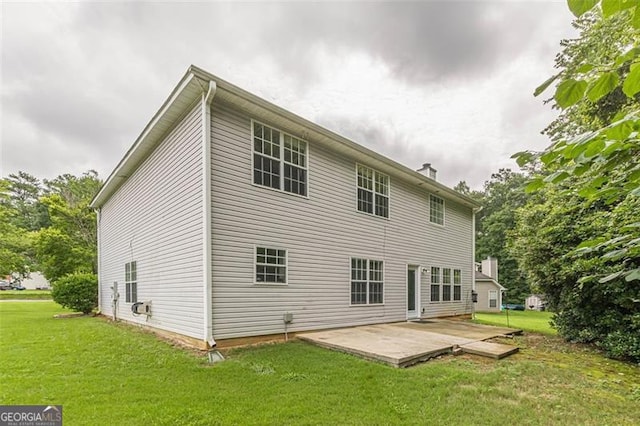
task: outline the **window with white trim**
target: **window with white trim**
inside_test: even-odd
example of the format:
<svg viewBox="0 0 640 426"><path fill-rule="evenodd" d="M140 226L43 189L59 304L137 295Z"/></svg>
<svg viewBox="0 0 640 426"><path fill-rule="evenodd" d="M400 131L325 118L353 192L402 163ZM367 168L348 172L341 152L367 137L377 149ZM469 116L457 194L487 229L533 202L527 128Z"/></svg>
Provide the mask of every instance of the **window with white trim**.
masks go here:
<svg viewBox="0 0 640 426"><path fill-rule="evenodd" d="M281 284L286 284L287 280L287 255L286 250L280 249L261 247L256 247L255 258L255 277L256 283Z"/></svg>
<svg viewBox="0 0 640 426"><path fill-rule="evenodd" d="M125 264L125 303L137 303L137 261L133 261Z"/></svg>
<svg viewBox="0 0 640 426"><path fill-rule="evenodd" d="M382 217L389 218L389 177L368 167L358 164L357 167L357 199L358 197L357 207L358 211L367 213Z"/></svg>
<svg viewBox="0 0 640 426"><path fill-rule="evenodd" d="M490 290L489 293L489 308L496 308L497 306L498 295L496 290Z"/></svg>
<svg viewBox="0 0 640 426"><path fill-rule="evenodd" d="M383 268L383 261L358 258L351 258L351 305L372 304L383 304L383 289L384 285Z"/></svg>
<svg viewBox="0 0 640 426"><path fill-rule="evenodd" d="M434 195L430 195L430 205L429 218L430 222L440 225L444 225L444 218L445 212L444 199L441 198Z"/></svg>
<svg viewBox="0 0 640 426"><path fill-rule="evenodd" d="M456 301L461 301L461 270L459 269L454 269L453 272L453 300Z"/></svg>
<svg viewBox="0 0 640 426"><path fill-rule="evenodd" d="M442 301L451 301L451 268L442 268Z"/></svg>
<svg viewBox="0 0 640 426"><path fill-rule="evenodd" d="M431 284L430 288L431 298L431 302L436 302L440 301L440 267L431 267Z"/></svg>
<svg viewBox="0 0 640 426"><path fill-rule="evenodd" d="M307 165L308 161L307 142L262 124L254 121L252 130L253 134L253 180L255 184L303 196L307 196Z"/></svg>

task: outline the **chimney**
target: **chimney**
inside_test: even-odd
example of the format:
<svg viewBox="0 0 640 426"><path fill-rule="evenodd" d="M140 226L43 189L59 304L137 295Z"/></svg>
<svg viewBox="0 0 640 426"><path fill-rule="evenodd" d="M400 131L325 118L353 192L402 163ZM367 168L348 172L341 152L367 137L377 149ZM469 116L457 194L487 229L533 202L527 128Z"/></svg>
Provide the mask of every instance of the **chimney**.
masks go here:
<svg viewBox="0 0 640 426"><path fill-rule="evenodd" d="M437 170L432 167L430 163L424 163L421 169L420 169L416 171L434 180L436 180L436 178Z"/></svg>
<svg viewBox="0 0 640 426"><path fill-rule="evenodd" d="M481 272L485 275L489 276L497 282L498 282L498 263L496 258L489 257L482 261Z"/></svg>

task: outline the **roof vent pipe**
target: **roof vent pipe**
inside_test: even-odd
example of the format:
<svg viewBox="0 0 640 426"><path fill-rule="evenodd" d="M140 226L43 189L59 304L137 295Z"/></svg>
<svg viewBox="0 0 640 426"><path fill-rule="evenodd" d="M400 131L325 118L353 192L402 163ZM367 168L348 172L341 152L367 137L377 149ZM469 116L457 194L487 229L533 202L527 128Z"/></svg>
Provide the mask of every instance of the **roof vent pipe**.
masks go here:
<svg viewBox="0 0 640 426"><path fill-rule="evenodd" d="M431 179L436 180L437 170L432 167L430 163L424 163L421 169L419 169L416 171L422 174Z"/></svg>

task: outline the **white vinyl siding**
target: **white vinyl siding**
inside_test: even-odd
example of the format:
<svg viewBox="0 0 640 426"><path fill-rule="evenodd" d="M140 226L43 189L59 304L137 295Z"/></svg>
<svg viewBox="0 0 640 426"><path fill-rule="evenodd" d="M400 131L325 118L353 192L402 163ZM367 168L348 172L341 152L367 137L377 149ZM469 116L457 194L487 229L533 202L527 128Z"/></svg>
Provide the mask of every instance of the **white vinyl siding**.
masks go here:
<svg viewBox="0 0 640 426"><path fill-rule="evenodd" d="M393 183L393 196L389 196L389 210L394 213L386 220L357 211L356 175L357 164L366 158L355 159L333 151L310 138L307 142L308 180L312 187L307 198L290 196L282 191L268 190L253 183L252 170L253 147L247 142L252 136L252 119L268 122L273 118L257 117L214 101L212 112L212 229L213 331L216 339L284 333L283 312L292 312L293 322L287 327L291 332L406 320L406 265L445 265L462 270L462 302L429 305L429 276L421 276L420 306L426 307L423 318L470 313L472 308L470 297L473 259L471 210L447 199L447 227L431 226L423 219L429 215L429 191L389 174L389 183ZM357 308L351 305L350 270L352 257L384 261L383 304L362 305ZM255 247L287 248L287 285L255 285ZM292 128L284 121L270 124L284 133L303 135L303 130Z"/></svg>
<svg viewBox="0 0 640 426"><path fill-rule="evenodd" d="M150 317L133 315L125 303L126 293L120 300L118 317L126 321L135 322L196 338L203 339L204 306L203 257L204 237L203 194L202 122L201 105L196 103L104 205L101 209L100 230L100 265L101 307L105 315L112 315L110 287L116 282L125 290L126 273L124 264L136 260L137 300L150 300L153 304L153 313Z"/></svg>

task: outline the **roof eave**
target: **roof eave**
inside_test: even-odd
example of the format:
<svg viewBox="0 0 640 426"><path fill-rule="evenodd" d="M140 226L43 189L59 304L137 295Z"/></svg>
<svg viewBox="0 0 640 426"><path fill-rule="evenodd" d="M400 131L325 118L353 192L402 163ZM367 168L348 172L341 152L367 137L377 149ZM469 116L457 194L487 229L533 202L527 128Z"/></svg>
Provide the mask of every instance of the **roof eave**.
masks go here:
<svg viewBox="0 0 640 426"><path fill-rule="evenodd" d="M181 116L185 111L195 100L194 93L200 93L204 85L189 69L187 71L168 97L143 130L136 140L106 180L99 191L90 203L91 208L100 208L115 192L148 155L153 151L158 140L171 129L171 117Z"/></svg>
<svg viewBox="0 0 640 426"><path fill-rule="evenodd" d="M329 139L334 140L345 146L355 153L369 157L385 165L407 180L445 198L455 201L478 212L482 206L476 201L426 176L336 133L265 100L192 64L173 91L143 130L138 138L106 180L102 187L90 204L90 208L100 208L115 192L150 153L167 130L160 125L165 117L180 115L195 100L193 90L186 89L196 87L200 93L208 86L208 82L215 81L218 92L227 92L240 105L247 102L306 128Z"/></svg>
<svg viewBox="0 0 640 426"><path fill-rule="evenodd" d="M349 139L267 101L192 64L189 70L203 80L214 80L221 91L225 91L245 101L271 111L284 118L297 123L315 132L340 142L360 154L371 157L404 175L408 180L421 185L425 185L425 189L458 202L477 211L482 207L477 201L446 186L412 169L386 157Z"/></svg>

